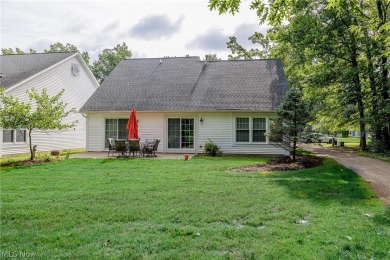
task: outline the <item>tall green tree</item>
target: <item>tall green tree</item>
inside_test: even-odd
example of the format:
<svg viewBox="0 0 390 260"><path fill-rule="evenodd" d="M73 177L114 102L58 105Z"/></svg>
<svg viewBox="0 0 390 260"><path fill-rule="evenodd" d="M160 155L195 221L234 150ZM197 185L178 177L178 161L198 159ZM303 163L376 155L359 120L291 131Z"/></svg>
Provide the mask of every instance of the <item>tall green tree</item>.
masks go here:
<svg viewBox="0 0 390 260"><path fill-rule="evenodd" d="M6 95L4 89L0 89L0 127L3 129L25 129L28 131L28 135L30 150L30 160L34 160L35 156L35 151L33 147L32 136L32 132L37 130L44 131L51 131L49 130L62 131L74 127L78 122L77 120L70 123L63 123L62 121L69 115L73 113L77 113L76 108L66 109L67 104L62 101L61 98L64 92L64 89L54 96L48 96L46 89L42 89L41 93L34 89L28 90L29 102L23 102L16 98Z"/></svg>
<svg viewBox="0 0 390 260"><path fill-rule="evenodd" d="M296 0L289 1L281 0L254 0L251 6L257 13L262 23L267 22L274 27L269 35L273 44L271 53L283 59L287 74L290 82L297 82L304 87L306 96L312 100L313 108L317 108L318 122L348 127L352 125L358 125L362 134L360 144L362 149L366 149L366 140L365 135L367 123L374 130L376 139L383 143L386 149L390 149L389 110L389 60L390 26L388 22L389 12L389 0L372 0L368 1L348 0L308 0L304 1ZM229 12L233 14L239 10L241 0L210 0L210 9L218 9L220 13Z"/></svg>
<svg viewBox="0 0 390 260"><path fill-rule="evenodd" d="M98 80L101 84L104 80L111 72L121 60L131 58L133 53L127 47L126 43L119 44L112 49L104 49L101 54L98 55L98 60L94 61L91 69L97 80Z"/></svg>
<svg viewBox="0 0 390 260"><path fill-rule="evenodd" d="M248 50L237 42L237 38L235 36L229 37L229 42L227 42L227 46L231 51L233 53L228 55L229 60L245 59L264 58L271 58L271 44L270 39L261 33L256 32L247 39L254 44L259 44L262 48L253 48Z"/></svg>
<svg viewBox="0 0 390 260"><path fill-rule="evenodd" d="M44 50L44 52L48 53L53 52L68 52L79 51L77 47L75 45L68 43L64 44L59 42L51 44L49 48ZM89 53L87 52L82 52L81 55L87 65L89 65L90 60Z"/></svg>
<svg viewBox="0 0 390 260"><path fill-rule="evenodd" d="M283 103L277 108L277 116L273 118L271 122L269 135L270 141L280 142L287 138L288 145L291 149L292 154L292 158L295 163L296 157L297 145L300 139L301 135L304 131L307 124L312 118L310 111L309 106L305 100L302 99L303 95L301 91L297 88L293 87L287 93Z"/></svg>

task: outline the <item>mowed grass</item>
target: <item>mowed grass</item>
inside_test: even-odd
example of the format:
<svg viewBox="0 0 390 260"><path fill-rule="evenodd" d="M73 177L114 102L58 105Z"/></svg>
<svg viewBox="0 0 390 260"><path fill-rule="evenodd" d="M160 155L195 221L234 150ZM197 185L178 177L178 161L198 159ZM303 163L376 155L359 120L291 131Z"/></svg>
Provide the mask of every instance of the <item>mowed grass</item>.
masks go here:
<svg viewBox="0 0 390 260"><path fill-rule="evenodd" d="M345 142L343 147L337 146L333 146L330 144L319 144L322 146L327 148L331 147L335 149L340 149L346 151L351 152L358 155L377 159L382 160L388 162L390 162L390 154L385 152L380 153L376 152L368 151L362 151L359 146L360 146L360 138L356 137L350 137L346 138L338 138L339 141L341 141ZM367 138L367 144L371 143L371 138Z"/></svg>
<svg viewBox="0 0 390 260"><path fill-rule="evenodd" d="M71 159L45 165L9 168L1 171L1 252L21 252L34 253L40 259L212 259L390 259L390 210L380 202L369 185L352 172L329 159L319 168L288 172L262 173L258 172L248 173L230 172L230 168L264 162L268 159L256 157L232 157L226 156L214 158L199 156L188 161L149 159Z"/></svg>
<svg viewBox="0 0 390 260"><path fill-rule="evenodd" d="M67 157L67 155L85 152L85 149L72 149L64 150L60 151L60 153L58 157L50 155L50 152L37 152L36 155L36 159L41 160L48 159L48 158L52 160L59 160L63 159ZM14 165L20 162L30 160L30 156L29 152L24 154L4 155L0 157L0 166L5 166Z"/></svg>
<svg viewBox="0 0 390 260"><path fill-rule="evenodd" d="M360 142L360 138L358 137L349 137L345 138L341 137L336 138L340 141L342 141L346 143L355 143L359 144ZM367 138L367 142L369 142L372 140L369 138Z"/></svg>

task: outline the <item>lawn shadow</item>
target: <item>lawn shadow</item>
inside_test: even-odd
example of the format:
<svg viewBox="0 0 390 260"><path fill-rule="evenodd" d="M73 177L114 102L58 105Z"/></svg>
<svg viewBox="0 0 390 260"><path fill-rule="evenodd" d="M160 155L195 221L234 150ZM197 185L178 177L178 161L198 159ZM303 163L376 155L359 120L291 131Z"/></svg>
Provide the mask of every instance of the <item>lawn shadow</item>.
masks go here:
<svg viewBox="0 0 390 260"><path fill-rule="evenodd" d="M290 192L291 196L300 199L306 199L317 202L332 202L337 201L343 204L355 204L364 201L370 204L370 200L374 198L379 201L378 197L368 183L366 182L354 172L344 167L331 159L325 159L323 166L310 169L284 172L279 172L266 177L277 184L287 188Z"/></svg>

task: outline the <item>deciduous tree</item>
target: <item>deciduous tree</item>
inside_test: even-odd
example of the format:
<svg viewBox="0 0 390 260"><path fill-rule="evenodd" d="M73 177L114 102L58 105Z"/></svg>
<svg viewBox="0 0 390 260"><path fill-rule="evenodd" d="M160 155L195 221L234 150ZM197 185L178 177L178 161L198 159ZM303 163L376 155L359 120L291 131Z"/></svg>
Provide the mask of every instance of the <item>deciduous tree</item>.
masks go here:
<svg viewBox="0 0 390 260"><path fill-rule="evenodd" d="M132 57L132 53L128 48L125 42L121 45L119 44L112 49L107 49L103 50L101 54L98 55L98 60L94 61L91 69L97 80L98 80L101 84L104 80L111 72L121 60L130 58Z"/></svg>
<svg viewBox="0 0 390 260"><path fill-rule="evenodd" d="M35 159L35 152L33 148L32 137L32 132L37 130L42 131L62 131L74 127L79 121L75 121L68 123L63 123L62 120L72 113L78 113L74 107L66 111L67 104L62 101L61 98L64 92L64 89L54 96L48 96L46 89L43 89L40 93L34 89L27 91L29 98L29 102L23 102L16 98L6 95L4 89L1 89L0 96L0 127L3 129L26 129L28 132L28 137L30 148L30 160Z"/></svg>
<svg viewBox="0 0 390 260"><path fill-rule="evenodd" d="M24 54L26 53L19 48L17 46L14 51L12 48L2 48L1 50L2 54L6 55L17 54ZM32 50L31 48L30 50Z"/></svg>
<svg viewBox="0 0 390 260"><path fill-rule="evenodd" d="M293 0L253 0L251 6L257 13L262 23L266 22L273 27L267 36L271 39L273 44L271 50L272 55L283 59L289 81L303 86L305 97L310 99L313 106L317 112L317 124L327 122L328 126L339 127L339 131L357 125L362 133L360 145L362 149L366 149L366 124L374 131L374 138L383 144L384 149L390 150L390 89L389 85L390 25L388 21L390 14L390 0L372 0L368 1L348 0L307 0L303 1ZM229 12L233 14L239 11L241 0L212 0L208 2L211 9L216 9L221 13ZM233 54L236 46L230 45ZM245 49L240 53L246 53Z"/></svg>
<svg viewBox="0 0 390 260"><path fill-rule="evenodd" d="M75 45L68 43L65 44L58 42L56 43L50 44L50 45L49 49L45 49L44 52L48 53L53 52L68 52L79 51L77 47ZM87 52L82 52L81 55L87 65L89 65L90 60L89 53Z"/></svg>

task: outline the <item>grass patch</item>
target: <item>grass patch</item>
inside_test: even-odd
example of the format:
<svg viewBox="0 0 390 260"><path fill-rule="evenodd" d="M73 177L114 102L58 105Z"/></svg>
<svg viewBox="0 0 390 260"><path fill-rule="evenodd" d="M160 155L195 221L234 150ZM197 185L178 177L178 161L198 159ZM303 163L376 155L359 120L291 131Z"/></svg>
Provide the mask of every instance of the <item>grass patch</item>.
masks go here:
<svg viewBox="0 0 390 260"><path fill-rule="evenodd" d="M327 148L329 148L340 149L344 151L350 152L357 155L363 156L380 160L388 162L390 162L390 155L387 153L376 153L369 151L362 151L359 146L359 143L345 143L345 146L343 147L337 146L333 146L330 144L320 144L318 145Z"/></svg>
<svg viewBox="0 0 390 260"><path fill-rule="evenodd" d="M389 258L390 238L390 210L381 203L367 183L352 172L330 159L326 159L322 167L298 171L267 173L241 173L231 172L227 169L266 162L269 158L224 156L214 157L197 156L188 161L179 160L107 159L72 159L44 165L16 167L1 171L1 252L24 252L35 253L39 259L67 258L88 259L136 259L140 258L155 259L325 259L378 259Z"/></svg>
<svg viewBox="0 0 390 260"><path fill-rule="evenodd" d="M358 137L349 137L345 138L341 137L337 137L338 140L341 141L345 142L346 143L353 143L357 144L355 143L359 144L360 142L360 138ZM371 142L371 138L366 138L367 143L370 143Z"/></svg>
<svg viewBox="0 0 390 260"><path fill-rule="evenodd" d="M1 156L0 159L0 166L11 166L21 162L28 161L30 158L30 153L26 153L24 154L20 154ZM85 152L85 149L71 149L69 150L63 150L61 151L59 156L58 157L50 155L50 152L37 152L36 155L36 159L52 158L54 160L56 159L61 160L67 157L68 155L73 154Z"/></svg>

